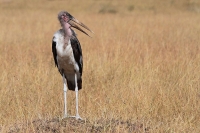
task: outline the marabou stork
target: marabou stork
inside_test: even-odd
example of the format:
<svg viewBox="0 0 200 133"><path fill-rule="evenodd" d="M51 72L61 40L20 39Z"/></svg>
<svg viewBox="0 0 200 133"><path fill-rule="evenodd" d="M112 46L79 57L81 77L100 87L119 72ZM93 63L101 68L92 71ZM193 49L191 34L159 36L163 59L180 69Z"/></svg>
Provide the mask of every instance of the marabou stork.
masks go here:
<svg viewBox="0 0 200 133"><path fill-rule="evenodd" d="M78 92L82 87L82 80L81 76L82 76L83 65L82 52L80 43L75 33L71 28L72 27L73 27L79 30L89 36L88 34L77 25L78 24L93 33L87 26L80 22L71 15L66 11L61 11L58 15L58 19L61 25L62 29L59 30L54 34L52 42L52 50L55 63L63 79L64 87L64 116L63 118L69 117L67 113L67 91L68 89L76 92L76 115L71 117L75 117L78 121L78 119L82 119L79 114L78 111Z"/></svg>

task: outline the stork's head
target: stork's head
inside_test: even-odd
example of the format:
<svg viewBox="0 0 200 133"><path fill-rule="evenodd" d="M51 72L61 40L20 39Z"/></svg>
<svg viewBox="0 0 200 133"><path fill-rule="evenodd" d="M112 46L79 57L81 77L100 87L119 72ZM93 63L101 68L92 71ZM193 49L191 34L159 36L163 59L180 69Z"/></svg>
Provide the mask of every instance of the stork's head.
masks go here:
<svg viewBox="0 0 200 133"><path fill-rule="evenodd" d="M93 33L94 32L90 30L87 26L80 22L76 19L70 14L66 11L63 11L59 12L58 16L58 20L59 20L62 27L64 26L66 27L70 27L68 28L73 27L79 30L89 36L85 31L78 26L79 25L83 27Z"/></svg>

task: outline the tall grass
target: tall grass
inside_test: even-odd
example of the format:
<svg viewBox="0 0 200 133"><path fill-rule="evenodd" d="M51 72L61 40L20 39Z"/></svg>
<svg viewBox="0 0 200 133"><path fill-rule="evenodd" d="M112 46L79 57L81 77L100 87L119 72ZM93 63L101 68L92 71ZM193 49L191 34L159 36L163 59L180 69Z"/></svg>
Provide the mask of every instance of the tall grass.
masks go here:
<svg viewBox="0 0 200 133"><path fill-rule="evenodd" d="M79 39L82 45L84 65L83 78L83 88L80 92L79 106L80 110L80 115L91 121L95 121L101 118L106 119L116 118L140 120L151 128L152 132L196 132L200 131L199 125L200 113L200 28L200 19L199 14L184 12L185 13L163 14L141 13L139 12L127 14L101 14L84 12L79 14L77 9L74 16L92 29L95 33L92 39L77 31ZM19 3L2 6L0 18L0 74L0 124L4 127L17 122L31 121L39 118L44 119L58 117L62 117L63 111L63 88L62 79L55 67L51 50L51 41L53 33L60 28L57 18L58 7L54 7L55 1L52 1L48 3L44 11L42 8L37 9L39 5L35 8L29 4L26 6L21 5L22 8L18 8ZM71 114L75 113L75 93L68 91L68 109ZM72 11L76 9L70 8Z"/></svg>

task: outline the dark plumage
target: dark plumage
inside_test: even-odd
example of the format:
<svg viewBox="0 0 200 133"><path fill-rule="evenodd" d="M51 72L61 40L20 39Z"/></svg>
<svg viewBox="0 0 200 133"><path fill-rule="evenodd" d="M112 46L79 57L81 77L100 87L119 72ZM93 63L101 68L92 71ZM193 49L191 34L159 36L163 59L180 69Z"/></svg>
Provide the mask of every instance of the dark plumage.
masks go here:
<svg viewBox="0 0 200 133"><path fill-rule="evenodd" d="M73 51L73 55L75 60L78 65L79 69L78 75L80 75L80 76L77 80L78 86L78 90L82 89L82 78L81 78L83 70L83 62L82 51L80 43L77 37L76 36L75 32L71 29L73 37L70 38L71 46ZM53 37L52 44L52 51L54 59L55 65L56 66L57 66L60 73L62 75L64 74L67 81L67 85L69 90L75 91L75 81L68 78L67 79L67 75L65 75L64 70L65 72L64 68L59 68L58 66L57 55L56 46L56 42L54 40L55 37Z"/></svg>

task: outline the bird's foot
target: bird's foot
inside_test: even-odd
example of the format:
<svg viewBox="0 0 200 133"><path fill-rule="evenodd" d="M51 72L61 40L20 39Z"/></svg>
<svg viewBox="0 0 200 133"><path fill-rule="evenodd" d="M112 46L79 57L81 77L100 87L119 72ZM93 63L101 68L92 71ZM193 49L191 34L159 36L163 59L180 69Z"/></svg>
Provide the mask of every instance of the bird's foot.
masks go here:
<svg viewBox="0 0 200 133"><path fill-rule="evenodd" d="M79 114L75 115L77 116L72 116L65 114L62 119L63 120L67 119L68 118L75 118L77 120L84 120L86 119L81 118Z"/></svg>
<svg viewBox="0 0 200 133"><path fill-rule="evenodd" d="M70 117L66 114L65 113L62 119L62 120L67 118Z"/></svg>
<svg viewBox="0 0 200 133"><path fill-rule="evenodd" d="M67 117L75 118L77 120L85 120L78 115L75 116L69 116Z"/></svg>
<svg viewBox="0 0 200 133"><path fill-rule="evenodd" d="M75 119L78 120L84 120L78 115L76 115Z"/></svg>

